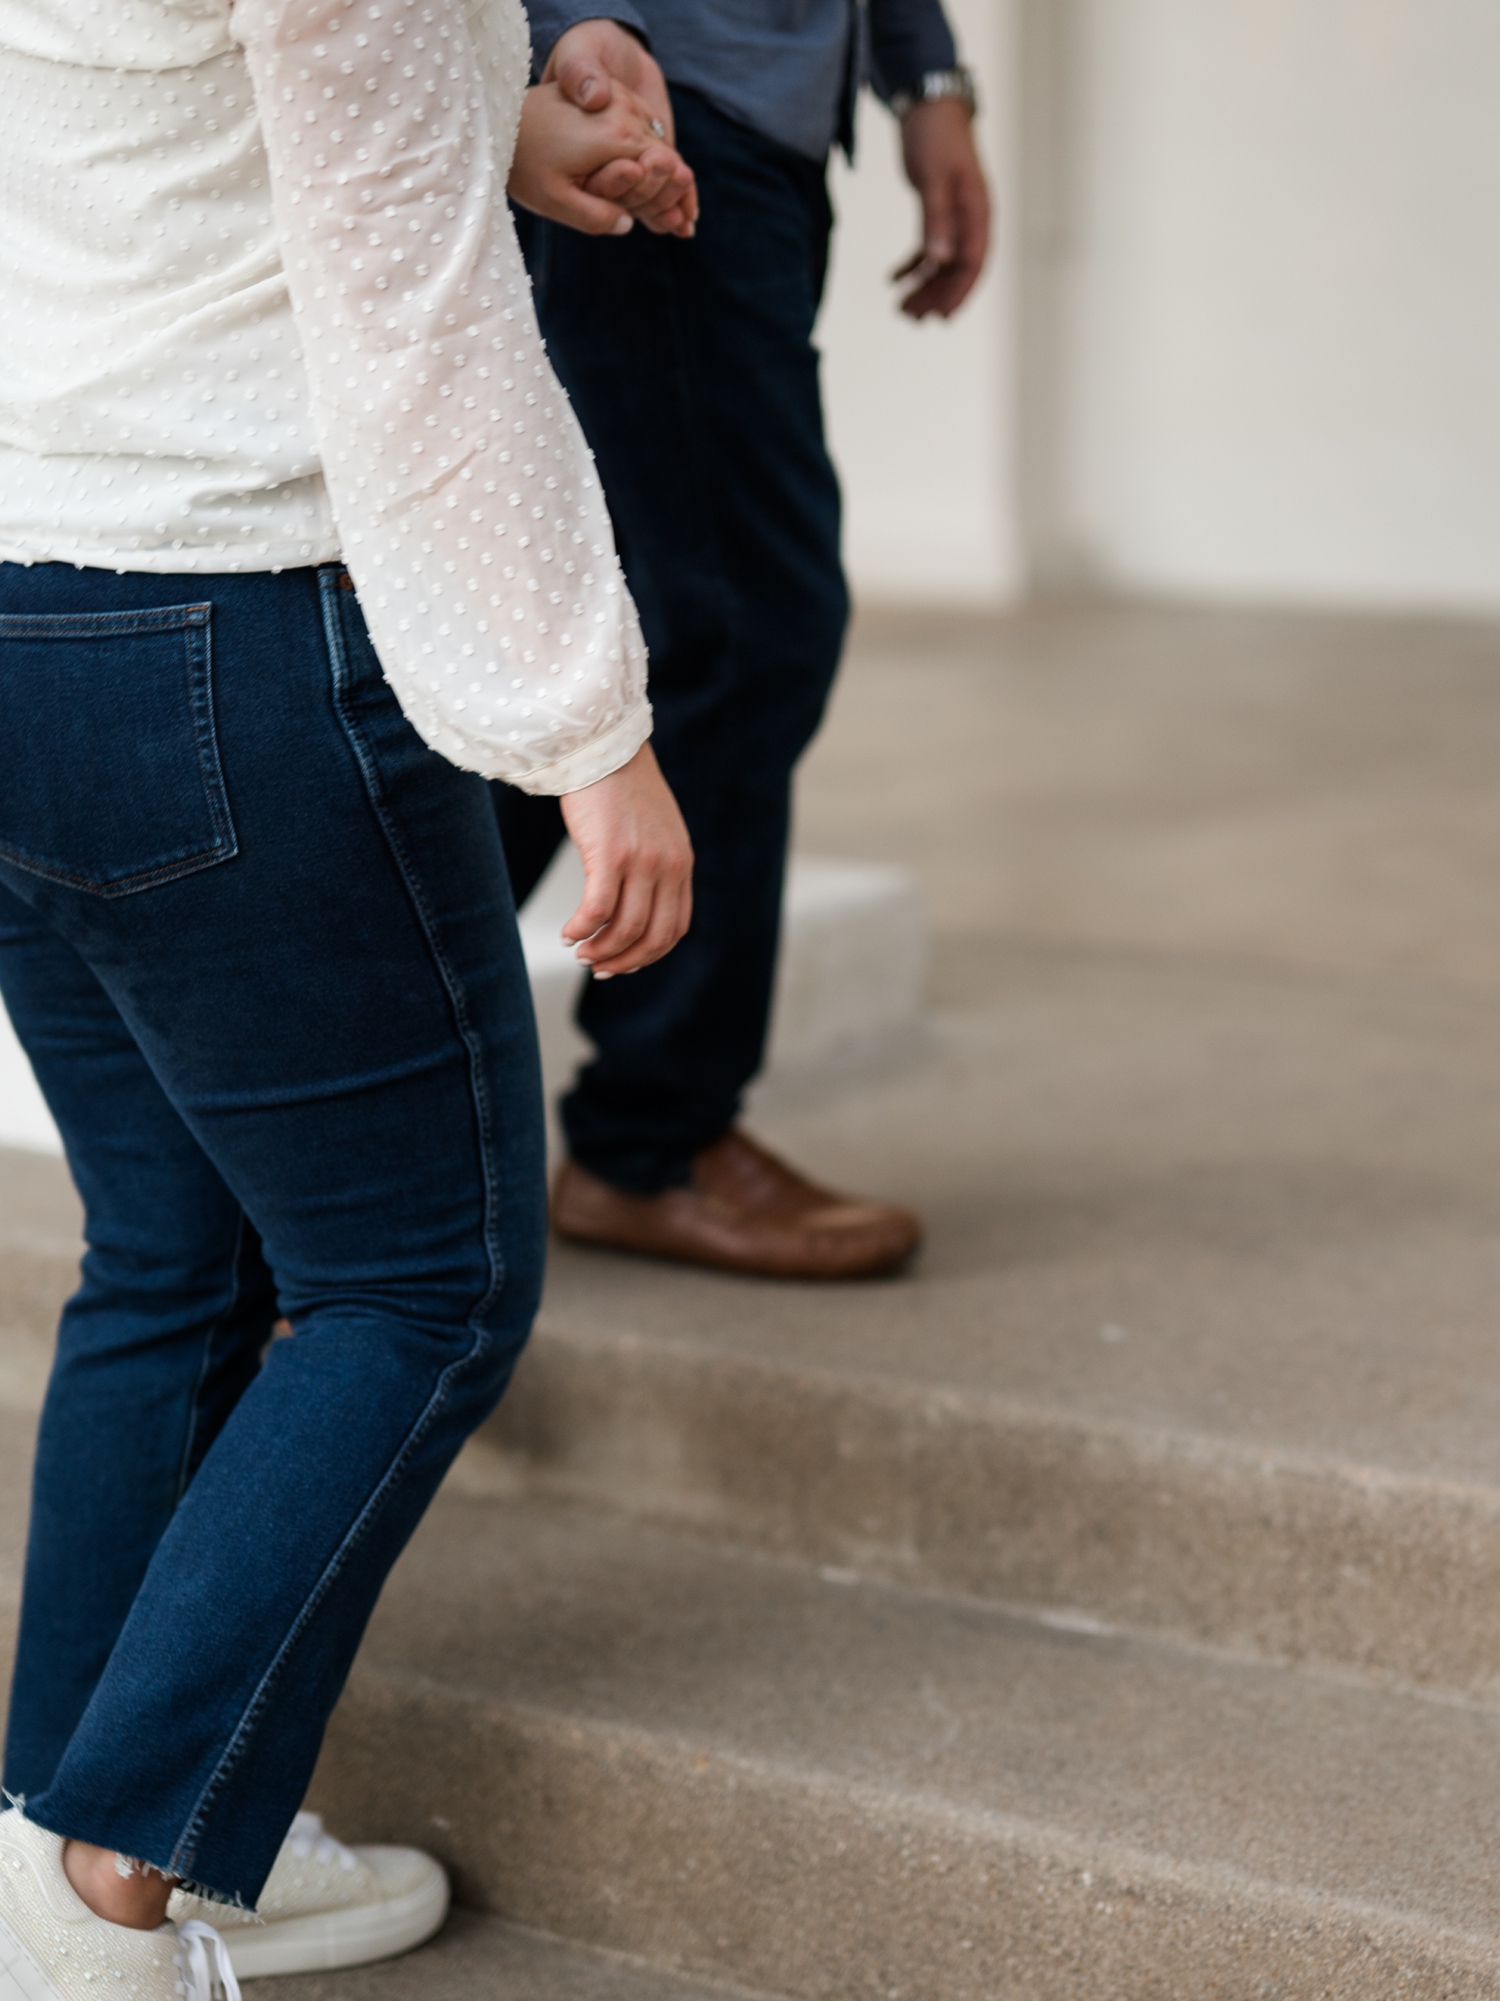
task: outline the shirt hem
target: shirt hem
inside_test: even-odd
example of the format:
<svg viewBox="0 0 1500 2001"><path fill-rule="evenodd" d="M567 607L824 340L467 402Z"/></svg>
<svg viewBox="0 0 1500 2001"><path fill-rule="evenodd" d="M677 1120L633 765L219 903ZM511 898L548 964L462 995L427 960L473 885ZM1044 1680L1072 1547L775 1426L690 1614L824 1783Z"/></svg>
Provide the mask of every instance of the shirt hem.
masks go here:
<svg viewBox="0 0 1500 2001"><path fill-rule="evenodd" d="M0 536L0 561L29 567L49 563L62 563L78 569L97 569L119 574L138 572L154 574L259 574L314 567L341 560L342 553L339 541L315 545L309 554L305 543L233 561L222 548L157 548L124 552L91 545L50 544L40 548L19 543L11 544Z"/></svg>

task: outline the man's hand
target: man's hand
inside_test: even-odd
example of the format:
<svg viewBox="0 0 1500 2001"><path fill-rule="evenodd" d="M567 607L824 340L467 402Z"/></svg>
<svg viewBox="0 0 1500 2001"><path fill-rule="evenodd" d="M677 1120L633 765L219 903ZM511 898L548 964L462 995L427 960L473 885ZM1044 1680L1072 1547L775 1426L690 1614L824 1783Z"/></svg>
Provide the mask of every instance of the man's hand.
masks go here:
<svg viewBox="0 0 1500 2001"><path fill-rule="evenodd" d="M584 899L561 933L565 941L577 945L576 957L601 979L638 970L664 955L682 938L692 915L692 851L687 829L648 742L624 766L588 787L562 796L558 803L585 870Z"/></svg>
<svg viewBox="0 0 1500 2001"><path fill-rule="evenodd" d="M651 115L662 122L669 143L675 134L669 93L659 66L640 40L614 20L602 18L578 22L555 42L540 81L557 83L565 96L585 111L601 111L609 101L611 80L620 82L647 104Z"/></svg>
<svg viewBox="0 0 1500 2001"><path fill-rule="evenodd" d="M556 84L540 84L526 91L507 190L515 201L534 212L589 234L623 234L633 226L628 204L642 189L686 170L673 148L654 134L649 106L623 86L615 86L599 111L586 114L564 96Z"/></svg>
<svg viewBox="0 0 1500 2001"><path fill-rule="evenodd" d="M918 320L933 311L947 318L964 302L981 272L987 253L990 223L988 189L973 140L971 114L963 104L950 98L914 103L901 121L904 169L923 206L923 246L892 274L893 282L914 281L901 300L901 311Z"/></svg>
<svg viewBox="0 0 1500 2001"><path fill-rule="evenodd" d="M577 23L559 38L552 50L541 81L556 84L565 98L586 112L600 113L610 104L615 84L621 85L647 107L648 115L657 121L668 146L674 141L674 123L669 93L659 65L636 37L613 20L601 18ZM624 186L605 168L586 185L590 195L616 202L653 231L691 237L698 212L696 188L691 171L676 155L670 168L660 160L638 180Z"/></svg>

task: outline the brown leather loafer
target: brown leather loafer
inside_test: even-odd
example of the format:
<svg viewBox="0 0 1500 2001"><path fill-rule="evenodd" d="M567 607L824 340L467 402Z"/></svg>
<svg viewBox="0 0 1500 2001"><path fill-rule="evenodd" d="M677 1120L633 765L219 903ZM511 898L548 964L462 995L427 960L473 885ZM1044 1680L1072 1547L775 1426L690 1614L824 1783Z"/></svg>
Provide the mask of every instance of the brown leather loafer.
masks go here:
<svg viewBox="0 0 1500 2001"><path fill-rule="evenodd" d="M739 1130L732 1130L693 1158L691 1183L648 1197L619 1191L572 1161L563 1164L554 1183L551 1215L554 1229L564 1238L657 1258L765 1276L806 1279L847 1279L887 1275L897 1270L917 1248L923 1231L918 1217L903 1208L843 1196L816 1186Z"/></svg>

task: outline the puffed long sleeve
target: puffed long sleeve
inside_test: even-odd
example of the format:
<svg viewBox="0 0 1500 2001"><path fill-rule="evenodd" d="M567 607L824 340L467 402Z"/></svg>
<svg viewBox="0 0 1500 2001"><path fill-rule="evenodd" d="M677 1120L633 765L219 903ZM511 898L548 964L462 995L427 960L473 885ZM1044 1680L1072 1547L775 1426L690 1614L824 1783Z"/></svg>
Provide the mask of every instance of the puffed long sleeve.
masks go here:
<svg viewBox="0 0 1500 2001"><path fill-rule="evenodd" d="M259 106L285 271L312 392L314 427L343 550L384 669L410 721L432 746L461 766L542 794L574 791L625 763L650 733L645 654L592 458L543 348L504 192L530 51L518 0L285 0L234 0L232 30L243 46Z"/></svg>

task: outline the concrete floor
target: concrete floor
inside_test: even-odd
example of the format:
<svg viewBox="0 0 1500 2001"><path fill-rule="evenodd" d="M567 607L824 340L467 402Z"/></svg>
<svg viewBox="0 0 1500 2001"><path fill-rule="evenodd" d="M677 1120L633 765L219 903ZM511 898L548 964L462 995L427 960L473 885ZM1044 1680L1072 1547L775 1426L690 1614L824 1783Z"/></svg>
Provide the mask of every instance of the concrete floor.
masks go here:
<svg viewBox="0 0 1500 2001"><path fill-rule="evenodd" d="M826 729L804 769L799 844L812 851L905 861L921 870L943 939L1025 939L1254 960L1308 971L1395 975L1493 990L1500 982L1500 921L1493 890L1500 873L1500 625L1082 604L1039 607L1000 621L890 613L861 620Z"/></svg>
<svg viewBox="0 0 1500 2001"><path fill-rule="evenodd" d="M760 1125L822 1171L921 1203L932 1225L929 1252L906 1283L844 1292L747 1287L576 1255L557 1259L550 1306L571 1321L599 1311L764 1353L981 1387L1038 1403L1488 1482L1500 1480L1500 1021L1500 786L1500 626L1082 605L1037 608L1003 621L867 619L801 788L798 838L823 852L906 862L921 871L936 922L935 1033L928 1050L866 1085L761 1102Z"/></svg>

